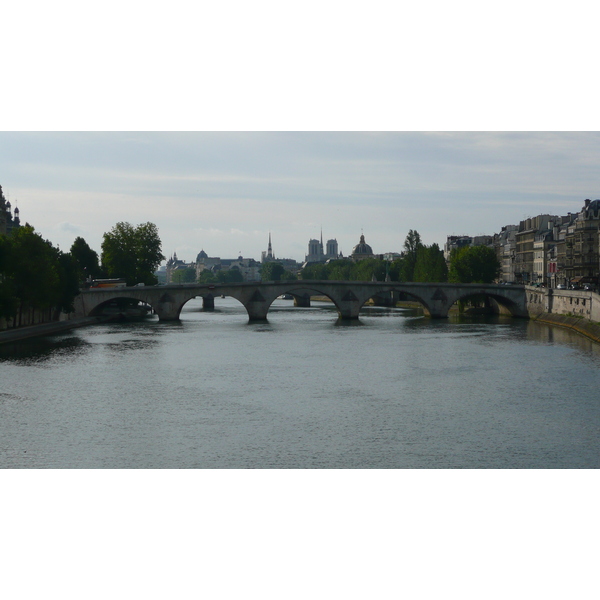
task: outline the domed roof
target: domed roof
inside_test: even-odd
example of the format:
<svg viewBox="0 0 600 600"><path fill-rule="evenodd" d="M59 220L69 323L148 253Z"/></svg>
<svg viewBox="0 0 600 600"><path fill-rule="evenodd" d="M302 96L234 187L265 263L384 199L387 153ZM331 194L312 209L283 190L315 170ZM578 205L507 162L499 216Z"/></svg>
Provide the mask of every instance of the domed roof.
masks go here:
<svg viewBox="0 0 600 600"><path fill-rule="evenodd" d="M372 249L370 245L366 244L364 235L361 235L360 242L353 248L352 255L372 255L373 253Z"/></svg>
<svg viewBox="0 0 600 600"><path fill-rule="evenodd" d="M208 258L208 256L204 250L200 250L202 251L197 255L197 261L204 258Z"/></svg>

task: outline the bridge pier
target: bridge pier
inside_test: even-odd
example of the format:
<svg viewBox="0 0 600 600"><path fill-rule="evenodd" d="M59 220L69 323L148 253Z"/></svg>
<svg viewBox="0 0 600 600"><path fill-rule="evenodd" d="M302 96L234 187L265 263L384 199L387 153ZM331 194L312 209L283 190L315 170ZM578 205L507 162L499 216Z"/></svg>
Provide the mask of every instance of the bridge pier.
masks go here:
<svg viewBox="0 0 600 600"><path fill-rule="evenodd" d="M335 293L330 296L334 303L337 309L339 318L343 320L358 320L360 309L371 294L369 292L361 294L361 299L350 289L347 290L335 291Z"/></svg>
<svg viewBox="0 0 600 600"><path fill-rule="evenodd" d="M203 299L203 311L214 311L215 306L214 297L211 293L207 295L202 297Z"/></svg>
<svg viewBox="0 0 600 600"><path fill-rule="evenodd" d="M340 320L347 321L357 320L359 319L359 315L357 314L353 314L352 311L342 311L338 310L338 316Z"/></svg>
<svg viewBox="0 0 600 600"><path fill-rule="evenodd" d="M311 299L309 294L307 293L306 293L302 295L293 295L294 301L294 306L297 307L310 308L311 304Z"/></svg>
<svg viewBox="0 0 600 600"><path fill-rule="evenodd" d="M155 308L155 311L159 318L159 321L178 321L180 312L172 305L164 306L166 305L160 305Z"/></svg>
<svg viewBox="0 0 600 600"><path fill-rule="evenodd" d="M454 299L448 297L448 296L441 287L437 286L433 289L430 289L428 294L423 294L422 301L424 314L430 318L435 319L443 319L448 318L448 313L450 308L454 301Z"/></svg>
<svg viewBox="0 0 600 600"><path fill-rule="evenodd" d="M395 294L392 290L392 292L385 292L381 294L377 294L372 297L373 305L379 307L394 307L396 303Z"/></svg>
<svg viewBox="0 0 600 600"><path fill-rule="evenodd" d="M428 310L424 307L424 314L428 317L434 319L447 319L449 315L448 316L448 311L440 310Z"/></svg>
<svg viewBox="0 0 600 600"><path fill-rule="evenodd" d="M159 321L178 321L183 303L179 301L179 299L169 293L164 293L162 295L154 306L155 311L159 318Z"/></svg>
<svg viewBox="0 0 600 600"><path fill-rule="evenodd" d="M262 305L257 305L260 303L249 303L251 304L245 305L250 321L257 321L262 322L267 321L267 315L269 307L266 304Z"/></svg>
<svg viewBox="0 0 600 600"><path fill-rule="evenodd" d="M338 315L340 319L345 320L358 320L359 316L360 306L358 302L348 302L344 302L336 303L336 307L338 311Z"/></svg>

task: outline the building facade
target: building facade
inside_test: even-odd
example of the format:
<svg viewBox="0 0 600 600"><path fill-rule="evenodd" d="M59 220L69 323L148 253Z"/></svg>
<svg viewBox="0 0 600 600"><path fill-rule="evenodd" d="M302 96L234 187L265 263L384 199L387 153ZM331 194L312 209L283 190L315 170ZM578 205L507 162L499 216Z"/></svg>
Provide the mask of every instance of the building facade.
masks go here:
<svg viewBox="0 0 600 600"><path fill-rule="evenodd" d="M453 235L447 237L446 243L444 245L444 257L447 263L449 262L452 251L472 244L472 237L468 236L459 236Z"/></svg>
<svg viewBox="0 0 600 600"><path fill-rule="evenodd" d="M600 218L600 200L594 200L586 199L581 211L577 215L572 225L568 229L565 238L565 256L566 260L565 279L571 284L589 283L598 285L600 273L600 257L599 240Z"/></svg>
<svg viewBox="0 0 600 600"><path fill-rule="evenodd" d="M515 236L516 251L515 256L515 282L524 284L543 283L537 280L534 268L535 256L534 246L537 238L546 232L551 231L559 218L555 215L545 214L523 220L519 223L519 228Z"/></svg>
<svg viewBox="0 0 600 600"><path fill-rule="evenodd" d="M516 244L516 233L518 230L518 225L507 225L502 228L500 232L494 236L493 244L497 258L501 266L501 271L499 279L500 282L511 283L515 282L515 266Z"/></svg>
<svg viewBox="0 0 600 600"><path fill-rule="evenodd" d="M173 275L176 271L188 269L195 268L195 263L186 263L178 258L176 252L169 258L166 264L165 275L165 283L173 283Z"/></svg>
<svg viewBox="0 0 600 600"><path fill-rule="evenodd" d="M308 245L308 252L305 256L305 263L315 263L326 262L329 260L335 260L343 257L339 251L337 239L329 239L325 246L323 243L323 236L321 231L321 240L313 239L309 240Z"/></svg>
<svg viewBox="0 0 600 600"><path fill-rule="evenodd" d="M239 270L244 281L260 281L260 273L261 263L251 258L244 258L242 255L232 259L222 259L219 257L209 257L205 251L203 249L197 256L195 265L197 281L205 271L215 274L235 269ZM271 256L272 256L271 244L270 246Z"/></svg>
<svg viewBox="0 0 600 600"><path fill-rule="evenodd" d="M373 258L376 258L370 245L366 243L364 235L361 235L359 243L354 247L351 255L351 259L356 262L357 261Z"/></svg>

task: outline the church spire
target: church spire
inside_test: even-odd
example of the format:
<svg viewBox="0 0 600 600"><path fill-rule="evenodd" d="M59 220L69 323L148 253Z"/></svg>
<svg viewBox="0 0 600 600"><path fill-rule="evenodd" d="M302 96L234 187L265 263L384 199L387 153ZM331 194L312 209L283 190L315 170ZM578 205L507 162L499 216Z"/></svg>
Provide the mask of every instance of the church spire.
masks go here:
<svg viewBox="0 0 600 600"><path fill-rule="evenodd" d="M269 232L269 238L268 247L267 258L271 259L275 258L273 256L272 250L271 233L271 232Z"/></svg>

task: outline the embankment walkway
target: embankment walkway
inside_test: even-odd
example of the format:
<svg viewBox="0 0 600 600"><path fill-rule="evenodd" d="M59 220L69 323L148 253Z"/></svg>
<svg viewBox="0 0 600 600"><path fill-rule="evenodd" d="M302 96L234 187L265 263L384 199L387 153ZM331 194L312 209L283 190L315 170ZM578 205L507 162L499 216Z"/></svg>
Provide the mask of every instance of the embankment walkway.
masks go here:
<svg viewBox="0 0 600 600"><path fill-rule="evenodd" d="M0 331L0 344L9 343L26 339L57 334L69 330L102 322L106 320L98 317L85 317L68 320L51 322L47 323Z"/></svg>

